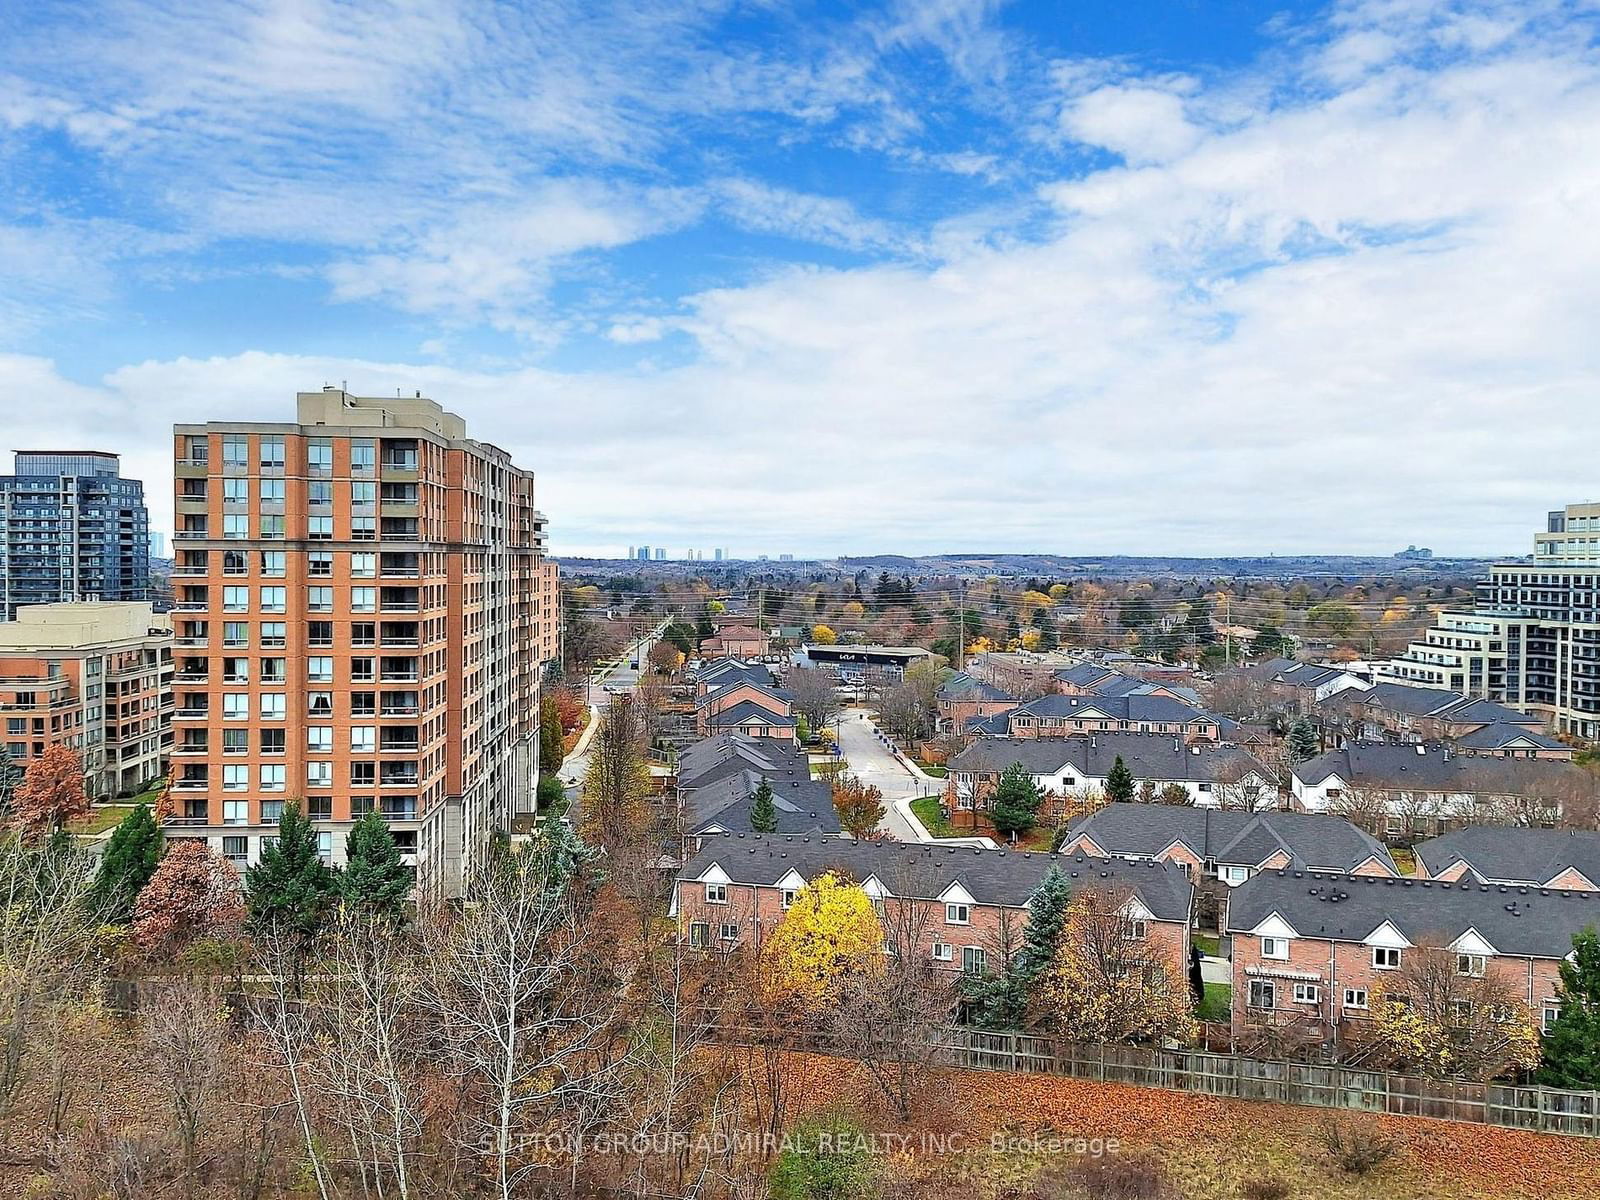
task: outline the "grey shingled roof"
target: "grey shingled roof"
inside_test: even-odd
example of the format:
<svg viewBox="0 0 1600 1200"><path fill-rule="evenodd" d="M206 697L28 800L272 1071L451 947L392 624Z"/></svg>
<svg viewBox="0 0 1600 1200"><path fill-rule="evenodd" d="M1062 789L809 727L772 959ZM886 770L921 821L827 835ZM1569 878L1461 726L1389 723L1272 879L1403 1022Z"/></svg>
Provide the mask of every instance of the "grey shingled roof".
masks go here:
<svg viewBox="0 0 1600 1200"><path fill-rule="evenodd" d="M938 690L937 697L942 700L1012 701L1016 699L1002 689L965 673L957 673L944 680Z"/></svg>
<svg viewBox="0 0 1600 1200"><path fill-rule="evenodd" d="M1303 784L1318 785L1334 775L1349 786L1483 794L1545 796L1555 787L1594 785L1594 778L1572 764L1556 761L1467 756L1435 744L1349 743L1343 748L1323 754L1293 768L1295 777Z"/></svg>
<svg viewBox="0 0 1600 1200"><path fill-rule="evenodd" d="M994 736L1003 736L1008 732L1011 713L1016 710L1012 709L985 716L977 716L968 718L965 724L965 731L969 733L984 734Z"/></svg>
<svg viewBox="0 0 1600 1200"><path fill-rule="evenodd" d="M1109 731L1086 735L1045 738L980 738L951 758L947 766L953 771L998 772L1019 761L1034 775L1054 774L1070 763L1081 776L1104 779L1120 755L1136 780L1163 782L1213 780L1220 769L1240 766L1258 771L1269 780L1272 774L1252 756L1235 746L1186 746L1173 734L1146 734L1129 731Z"/></svg>
<svg viewBox="0 0 1600 1200"><path fill-rule="evenodd" d="M1081 662L1053 672L1053 678L1076 686L1089 688L1106 681L1119 678L1117 673L1103 666L1086 662Z"/></svg>
<svg viewBox="0 0 1600 1200"><path fill-rule="evenodd" d="M753 798L763 776L759 771L747 770L685 793L683 800L684 820L690 832L696 834L712 823L732 831L750 830ZM779 834L804 834L819 831L825 834L838 834L842 828L832 801L831 783L824 780L784 780L771 778Z"/></svg>
<svg viewBox="0 0 1600 1200"><path fill-rule="evenodd" d="M749 663L731 657L718 659L704 665L694 674L697 682L720 686L739 680L746 680L767 688L773 686L774 680L772 673L765 665Z"/></svg>
<svg viewBox="0 0 1600 1200"><path fill-rule="evenodd" d="M1456 738L1455 745L1469 749L1501 749L1522 740L1542 749L1571 749L1563 743L1548 735L1524 726L1497 721Z"/></svg>
<svg viewBox="0 0 1600 1200"><path fill-rule="evenodd" d="M810 778L808 757L804 749L787 740L751 736L735 730L700 740L681 751L677 760L677 776L680 788L687 788L727 777L740 770L755 770L771 778Z"/></svg>
<svg viewBox="0 0 1600 1200"><path fill-rule="evenodd" d="M1107 719L1174 723L1216 719L1203 711L1170 697L1139 694L1115 697L1090 696L1075 696L1051 694L1021 706L1016 711L1017 715L1027 714L1038 717L1071 718L1092 711L1104 713Z"/></svg>
<svg viewBox="0 0 1600 1200"><path fill-rule="evenodd" d="M1414 945L1431 941L1449 944L1472 928L1501 954L1556 959L1571 953L1573 934L1600 922L1600 893L1495 885L1461 884L1287 870L1262 872L1232 890L1228 908L1228 933L1247 932L1276 912L1301 936L1362 942L1387 920Z"/></svg>
<svg viewBox="0 0 1600 1200"><path fill-rule="evenodd" d="M1471 826L1426 841L1414 847L1418 863L1430 875L1437 875L1463 861L1479 879L1492 882L1546 883L1569 868L1575 868L1593 883L1600 884L1600 832L1589 831Z"/></svg>
<svg viewBox="0 0 1600 1200"><path fill-rule="evenodd" d="M1345 820L1330 816L1278 811L1255 813L1141 803L1114 803L1072 824L1072 836L1089 835L1100 849L1112 855L1156 855L1177 841L1188 847L1197 857L1229 865L1258 866L1280 849L1290 855L1296 867L1348 871L1372 858L1394 871L1394 864L1383 844Z"/></svg>
<svg viewBox="0 0 1600 1200"><path fill-rule="evenodd" d="M747 700L738 703L729 708L707 716L706 720L709 726L720 727L737 726L747 721L785 727L792 727L796 724L793 716L762 707L753 701Z"/></svg>
<svg viewBox="0 0 1600 1200"><path fill-rule="evenodd" d="M1183 869L1162 863L1131 863L1124 860L975 848L952 848L920 843L868 842L810 837L746 834L709 837L700 851L684 864L679 879L698 879L715 862L734 882L772 887L792 869L808 881L829 870L840 871L859 882L874 876L890 891L913 884L924 900L936 898L957 881L978 903L1022 908L1052 866L1059 868L1072 887L1129 887L1158 920L1188 922L1193 886Z"/></svg>
<svg viewBox="0 0 1600 1200"><path fill-rule="evenodd" d="M707 705L730 690L742 687L750 687L773 699L785 702L792 702L792 693L768 683L763 683L746 679L738 679L725 682L717 681L709 691L696 698L697 707Z"/></svg>

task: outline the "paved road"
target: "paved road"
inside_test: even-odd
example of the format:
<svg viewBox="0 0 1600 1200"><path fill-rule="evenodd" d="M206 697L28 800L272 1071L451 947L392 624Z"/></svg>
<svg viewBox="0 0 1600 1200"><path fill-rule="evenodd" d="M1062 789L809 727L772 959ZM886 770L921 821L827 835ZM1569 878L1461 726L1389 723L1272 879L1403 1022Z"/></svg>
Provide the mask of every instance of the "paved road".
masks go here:
<svg viewBox="0 0 1600 1200"><path fill-rule="evenodd" d="M625 694L635 689L642 671L646 667L645 658L655 641L665 629L668 622L664 621L656 629L624 650L618 665L613 668L595 670L591 675L588 689L591 711L591 728L598 719L611 694ZM559 777L571 788L581 781L587 769L587 745L583 751L564 760ZM631 664L638 660L641 669L634 669Z"/></svg>
<svg viewBox="0 0 1600 1200"><path fill-rule="evenodd" d="M840 747L852 773L865 782L879 788L885 799L886 814L879 827L900 841L917 841L926 839L925 831L905 812L905 802L935 790L935 785L917 778L877 737L870 722L860 709L846 709L841 711L838 721Z"/></svg>

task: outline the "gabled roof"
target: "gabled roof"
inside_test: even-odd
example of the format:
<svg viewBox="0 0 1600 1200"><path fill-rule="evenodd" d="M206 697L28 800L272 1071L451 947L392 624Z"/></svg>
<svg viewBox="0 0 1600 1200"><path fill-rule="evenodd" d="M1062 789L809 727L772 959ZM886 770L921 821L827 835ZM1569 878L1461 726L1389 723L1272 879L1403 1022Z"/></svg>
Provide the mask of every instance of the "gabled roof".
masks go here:
<svg viewBox="0 0 1600 1200"><path fill-rule="evenodd" d="M1347 709L1353 706L1382 709L1386 711L1456 723L1501 723L1538 728L1542 723L1540 719L1491 700L1468 697L1458 692L1390 682L1381 682L1362 689L1350 689L1335 694L1322 701L1321 705L1331 710Z"/></svg>
<svg viewBox="0 0 1600 1200"><path fill-rule="evenodd" d="M677 777L680 788L689 788L726 777L741 770L755 770L770 778L810 778L808 756L802 748L786 740L752 736L736 731L729 731L699 741L681 751L677 760Z"/></svg>
<svg viewBox="0 0 1600 1200"><path fill-rule="evenodd" d="M1173 782L1214 780L1220 771L1253 770L1269 781L1272 774L1248 753L1234 746L1187 746L1173 734L1147 734L1129 731L1111 731L1085 735L1044 738L980 738L948 760L950 771L998 772L1019 761L1034 775L1055 775L1070 764L1083 778L1104 779L1120 756L1137 781Z"/></svg>
<svg viewBox="0 0 1600 1200"><path fill-rule="evenodd" d="M874 877L891 893L915 892L923 899L935 899L957 884L979 904L1023 908L1052 865L1062 871L1071 887L1128 887L1158 921L1188 922L1193 886L1183 869L1164 863L1131 863L1124 860L975 848L951 848L922 843L870 842L822 838L748 834L712 837L680 870L679 880L698 880L715 864L735 883L772 887L792 869L809 881L832 869L860 882Z"/></svg>
<svg viewBox="0 0 1600 1200"><path fill-rule="evenodd" d="M1119 678L1118 673L1097 664L1086 662L1081 662L1052 672L1053 678L1080 687L1091 688L1103 682Z"/></svg>
<svg viewBox="0 0 1600 1200"><path fill-rule="evenodd" d="M1004 736L1009 730L1009 723L1013 708L998 713L968 718L965 724L965 732L991 736Z"/></svg>
<svg viewBox="0 0 1600 1200"><path fill-rule="evenodd" d="M1553 750L1570 750L1567 745L1548 735L1524 726L1497 721L1469 732L1455 739L1456 745L1466 749L1491 749L1523 748Z"/></svg>
<svg viewBox="0 0 1600 1200"><path fill-rule="evenodd" d="M1347 786L1495 795L1549 796L1554 789L1595 787L1594 777L1567 762L1463 755L1436 744L1350 743L1340 749L1325 753L1295 767L1293 776L1304 785L1318 785L1335 776Z"/></svg>
<svg viewBox="0 0 1600 1200"><path fill-rule="evenodd" d="M1050 694L1020 706L1013 714L1047 718L1082 718L1177 723L1205 720L1215 722L1215 717L1171 697L1142 694L1113 697Z"/></svg>
<svg viewBox="0 0 1600 1200"><path fill-rule="evenodd" d="M793 728L796 723L794 716L768 708L747 699L706 717L707 725L721 729L749 724L759 724Z"/></svg>
<svg viewBox="0 0 1600 1200"><path fill-rule="evenodd" d="M1448 871L1458 863L1464 863L1480 881L1545 885L1570 868L1578 871L1592 883L1600 887L1600 832L1588 831L1471 826L1425 841L1414 847L1420 868L1432 877Z"/></svg>
<svg viewBox="0 0 1600 1200"><path fill-rule="evenodd" d="M938 689L937 696L939 700L971 701L1012 701L1016 699L1002 689L965 673L957 673L944 680Z"/></svg>
<svg viewBox="0 0 1600 1200"><path fill-rule="evenodd" d="M730 624L716 627L714 636L724 640L757 640L769 638L769 634L764 630L750 625L740 624Z"/></svg>
<svg viewBox="0 0 1600 1200"><path fill-rule="evenodd" d="M1350 673L1339 668L1279 658L1270 660L1257 669L1267 681L1298 687L1314 689Z"/></svg>
<svg viewBox="0 0 1600 1200"><path fill-rule="evenodd" d="M1228 901L1228 933L1248 933L1274 913L1294 929L1296 936L1364 943L1386 923L1412 944L1434 943L1452 944L1472 930L1502 955L1558 959L1572 952L1572 935L1600 922L1600 893L1509 886L1469 884L1287 870L1261 872L1233 890Z"/></svg>
<svg viewBox="0 0 1600 1200"><path fill-rule="evenodd" d="M759 682L741 678L726 681L718 680L710 690L696 698L696 706L704 706L733 689L744 687L753 689L761 694L786 705L792 700L792 694L767 682Z"/></svg>
<svg viewBox="0 0 1600 1200"><path fill-rule="evenodd" d="M1143 803L1116 803L1078 820L1071 827L1071 836L1087 835L1107 854L1157 855L1179 841L1198 858L1229 865L1258 866L1281 849L1297 867L1349 871L1372 858L1393 872L1395 867L1384 845L1350 823L1335 817L1284 811L1256 813Z"/></svg>
<svg viewBox="0 0 1600 1200"><path fill-rule="evenodd" d="M764 775L758 771L746 770L683 794L684 821L691 834L698 834L710 826L734 832L750 830L754 795ZM832 801L832 786L827 780L768 779L772 788L779 833L802 834L819 831L825 834L839 834L841 825Z"/></svg>
<svg viewBox="0 0 1600 1200"><path fill-rule="evenodd" d="M774 685L773 673L764 665L744 662L734 658L721 658L705 665L696 671L694 676L697 683L721 686L741 680L754 683L767 688Z"/></svg>

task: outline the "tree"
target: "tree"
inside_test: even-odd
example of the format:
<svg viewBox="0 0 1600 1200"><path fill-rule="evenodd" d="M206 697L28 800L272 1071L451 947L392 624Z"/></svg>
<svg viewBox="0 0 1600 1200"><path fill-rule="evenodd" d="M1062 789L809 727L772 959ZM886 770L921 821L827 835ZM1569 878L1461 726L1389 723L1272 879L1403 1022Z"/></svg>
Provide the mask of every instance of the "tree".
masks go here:
<svg viewBox="0 0 1600 1200"><path fill-rule="evenodd" d="M191 977L164 987L157 1003L141 1014L139 1037L148 1082L166 1099L181 1152L182 1175L188 1195L196 1194L200 1136L217 1117L217 1099L227 1073L226 1053L231 1039L227 1009L214 981Z"/></svg>
<svg viewBox="0 0 1600 1200"><path fill-rule="evenodd" d="M557 776L547 775L540 778L536 786L536 808L542 813L554 808L558 808L564 805L566 797L566 787Z"/></svg>
<svg viewBox="0 0 1600 1200"><path fill-rule="evenodd" d="M9 825L14 805L15 793L25 777L25 771L11 757L8 751L0 747L0 822Z"/></svg>
<svg viewBox="0 0 1600 1200"><path fill-rule="evenodd" d="M751 827L754 832L767 834L776 833L778 829L778 816L771 785L764 776L760 781L753 795L750 815Z"/></svg>
<svg viewBox="0 0 1600 1200"><path fill-rule="evenodd" d="M90 897L102 922L124 926L131 921L137 897L153 876L162 858L163 837L147 803L140 803L117 826L107 843Z"/></svg>
<svg viewBox="0 0 1600 1200"><path fill-rule="evenodd" d="M1194 796L1186 787L1179 783L1174 782L1164 785L1156 795L1156 803L1173 806L1188 806L1194 804Z"/></svg>
<svg viewBox="0 0 1600 1200"><path fill-rule="evenodd" d="M1089 1042L1161 1042L1167 1039L1191 1040L1195 1031L1187 987L1156 962L1133 914L1137 911L1136 894L1126 887L1081 888L1071 900L1057 956L1041 980L1038 1004L1044 1025L1070 1040Z"/></svg>
<svg viewBox="0 0 1600 1200"><path fill-rule="evenodd" d="M1109 802L1116 803L1133 802L1135 795L1135 781L1122 756L1118 755L1107 776L1104 791Z"/></svg>
<svg viewBox="0 0 1600 1200"><path fill-rule="evenodd" d="M641 707L631 697L618 695L606 708L590 744L588 765L583 786L583 833L586 840L610 852L634 843L644 834L648 819L644 803L651 790L651 775L642 755L645 732Z"/></svg>
<svg viewBox="0 0 1600 1200"><path fill-rule="evenodd" d="M969 977L963 992L973 1010L973 1022L984 1029L1017 1029L1022 1027L1040 979L1057 959L1071 901L1071 892L1066 876L1053 865L1029 898L1021 945L999 974L987 974L977 978Z"/></svg>
<svg viewBox="0 0 1600 1200"><path fill-rule="evenodd" d="M562 722L560 705L554 695L544 694L540 700L539 747L539 769L541 776L557 774L564 760L564 730Z"/></svg>
<svg viewBox="0 0 1600 1200"><path fill-rule="evenodd" d="M319 855L317 834L295 803L284 805L275 840L264 841L258 864L246 871L244 888L250 926L253 933L277 932L285 936L305 954L337 900L337 886L332 872Z"/></svg>
<svg viewBox="0 0 1600 1200"><path fill-rule="evenodd" d="M805 717L813 733L819 733L834 720L839 710L839 704L835 679L830 673L820 669L798 667L789 671L785 679L785 687L790 693L795 711Z"/></svg>
<svg viewBox="0 0 1600 1200"><path fill-rule="evenodd" d="M236 935L244 916L236 871L201 840L184 840L171 843L157 868L135 903L131 931L135 943L148 953L157 956L174 954L200 938Z"/></svg>
<svg viewBox="0 0 1600 1200"><path fill-rule="evenodd" d="M813 625L811 632L813 643L819 645L833 645L838 643L838 635L832 628L827 625L821 623Z"/></svg>
<svg viewBox="0 0 1600 1200"><path fill-rule="evenodd" d="M1511 1069L1532 1069L1539 1061L1539 1035L1517 990L1490 973L1486 964L1442 945L1424 943L1405 951L1403 967L1395 976L1379 980L1369 991L1370 1019L1365 1025L1363 1044L1374 1059L1392 1068L1438 1077L1462 1077L1485 1081Z"/></svg>
<svg viewBox="0 0 1600 1200"><path fill-rule="evenodd" d="M883 964L884 931L866 891L827 871L801 889L761 950L762 992L769 1002L783 1004L805 1013L819 1013L854 980L881 972Z"/></svg>
<svg viewBox="0 0 1600 1200"><path fill-rule="evenodd" d="M1286 753L1292 766L1309 761L1321 752L1315 731L1308 720L1302 716L1296 719L1290 727L1286 740Z"/></svg>
<svg viewBox="0 0 1600 1200"><path fill-rule="evenodd" d="M685 660L685 654L680 648L665 641L661 641L652 646L647 656L647 660L652 669L662 675L671 675L679 669Z"/></svg>
<svg viewBox="0 0 1600 1200"><path fill-rule="evenodd" d="M874 833L887 814L881 790L850 774L837 774L832 779L832 800L842 828L855 837L863 839Z"/></svg>
<svg viewBox="0 0 1600 1200"><path fill-rule="evenodd" d="M914 682L904 681L883 691L879 701L879 720L894 736L908 742L914 741L931 732L935 706L924 694L924 689Z"/></svg>
<svg viewBox="0 0 1600 1200"><path fill-rule="evenodd" d="M337 892L344 911L379 921L398 923L403 919L405 903L412 889L413 873L403 862L388 822L374 809L356 822L346 839L346 865L336 878Z"/></svg>
<svg viewBox="0 0 1600 1200"><path fill-rule="evenodd" d="M990 818L997 831L1003 834L1024 834L1033 828L1042 799L1042 793L1022 764L1017 761L1003 770L991 799Z"/></svg>
<svg viewBox="0 0 1600 1200"><path fill-rule="evenodd" d="M1592 926L1574 935L1571 959L1559 962L1560 980L1557 992L1559 1007L1555 1021L1545 1032L1537 1082L1549 1086L1573 1089L1600 1089L1600 938Z"/></svg>
<svg viewBox="0 0 1600 1200"><path fill-rule="evenodd" d="M14 794L11 821L25 842L35 845L71 822L87 815L90 807L85 788L85 779L81 761L77 753L62 741L48 746L43 754L30 763Z"/></svg>

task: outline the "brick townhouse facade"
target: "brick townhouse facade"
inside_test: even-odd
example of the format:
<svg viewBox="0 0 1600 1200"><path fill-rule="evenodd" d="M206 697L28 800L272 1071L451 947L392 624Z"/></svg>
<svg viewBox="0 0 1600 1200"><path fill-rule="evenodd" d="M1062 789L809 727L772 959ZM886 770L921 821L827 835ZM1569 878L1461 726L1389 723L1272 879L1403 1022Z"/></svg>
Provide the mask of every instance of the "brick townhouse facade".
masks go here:
<svg viewBox="0 0 1600 1200"><path fill-rule="evenodd" d="M1175 986L1185 986L1189 957L1189 920L1194 888L1182 869L1152 862L1142 863L1068 855L822 838L730 833L708 838L678 874L673 912L690 944L758 947L780 921L802 887L830 870L861 885L892 925L905 928L914 923L895 921L892 906L911 902L927 909L917 952L950 972L1001 970L1004 945L1017 946L1029 899L1051 867L1061 870L1073 890L1096 887L1126 899L1125 913L1148 949L1147 959L1161 966Z"/></svg>
<svg viewBox="0 0 1600 1200"><path fill-rule="evenodd" d="M1425 944L1455 952L1460 973L1498 978L1527 1005L1535 1020L1546 1026L1554 1019L1560 961L1571 951L1573 935L1600 922L1600 893L1285 870L1259 874L1233 890L1226 927L1233 948L1233 1029L1241 1039L1268 1026L1296 1030L1311 1040L1342 1040L1370 1016L1373 990L1382 980L1398 990L1408 955Z"/></svg>
<svg viewBox="0 0 1600 1200"><path fill-rule="evenodd" d="M1051 694L1011 710L1007 735L1014 738L1059 737L1100 732L1129 732L1176 735L1187 742L1218 742L1221 728L1218 718L1170 696L1137 695L1110 697Z"/></svg>

